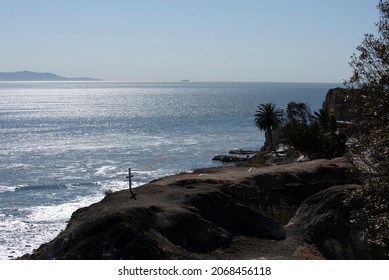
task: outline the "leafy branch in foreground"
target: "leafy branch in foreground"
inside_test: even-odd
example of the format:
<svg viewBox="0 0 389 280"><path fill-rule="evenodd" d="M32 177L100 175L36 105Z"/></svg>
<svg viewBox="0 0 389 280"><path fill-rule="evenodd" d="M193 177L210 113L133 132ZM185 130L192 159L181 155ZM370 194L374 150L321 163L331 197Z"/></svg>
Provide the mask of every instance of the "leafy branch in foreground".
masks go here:
<svg viewBox="0 0 389 280"><path fill-rule="evenodd" d="M365 171L365 187L351 194L346 202L350 204L359 205L360 209L352 214L351 222L357 223L362 228L363 238L371 247L372 251L381 252L389 258L389 135L389 1L380 0L378 7L380 14L380 19L376 25L378 29L378 36L366 34L361 45L357 47L359 55L353 54L350 64L354 73L346 84L350 89L348 99L354 103L354 111L359 116L354 123L361 133L358 140L363 152L354 154L354 158L358 159L355 163Z"/></svg>

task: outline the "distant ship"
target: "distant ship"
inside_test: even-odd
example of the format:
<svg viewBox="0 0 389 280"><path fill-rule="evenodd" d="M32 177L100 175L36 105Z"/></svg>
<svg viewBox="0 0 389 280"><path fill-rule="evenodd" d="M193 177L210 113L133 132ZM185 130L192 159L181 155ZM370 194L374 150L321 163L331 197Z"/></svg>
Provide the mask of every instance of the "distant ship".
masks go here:
<svg viewBox="0 0 389 280"><path fill-rule="evenodd" d="M191 80L184 79L186 80L181 80L181 82L189 82Z"/></svg>

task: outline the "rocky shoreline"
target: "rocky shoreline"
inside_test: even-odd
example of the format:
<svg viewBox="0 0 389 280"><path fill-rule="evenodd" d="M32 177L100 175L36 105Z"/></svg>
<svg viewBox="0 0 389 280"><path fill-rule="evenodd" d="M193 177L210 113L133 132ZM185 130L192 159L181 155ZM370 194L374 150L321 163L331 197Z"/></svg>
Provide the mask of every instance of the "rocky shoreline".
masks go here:
<svg viewBox="0 0 389 280"><path fill-rule="evenodd" d="M387 249L371 246L363 235L364 228L351 220L353 215L360 210L364 202L354 197L353 204L347 203L347 197L362 188L359 171L347 157L300 162L296 162L296 153L281 151L274 156L255 151L233 150L227 155L220 155L212 159L238 165L233 167L209 168L158 179L135 189L137 200L132 199L129 191L110 193L101 201L74 212L66 228L54 240L42 245L31 254L24 255L20 259L226 259L387 259ZM324 109L337 114L338 120L347 122L354 117L349 111L350 105L343 99L348 90L338 88L329 91L323 104Z"/></svg>
<svg viewBox="0 0 389 280"><path fill-rule="evenodd" d="M230 150L228 154L229 155L216 155L211 159L214 161L220 161L226 163L233 163L244 162L248 160L254 155L258 153L258 151L250 150L245 150L239 149L237 150Z"/></svg>
<svg viewBox="0 0 389 280"><path fill-rule="evenodd" d="M356 259L371 258L371 253L360 237L358 229L348 222L350 209L343 203L344 195L350 190L358 188L359 178L354 166L346 157L330 160L321 160L277 166L263 167L230 167L203 169L188 173L165 177L136 188L137 200L130 199L129 191L121 191L107 195L103 200L74 212L66 228L54 240L42 245L31 254L24 255L21 259L261 259Z"/></svg>

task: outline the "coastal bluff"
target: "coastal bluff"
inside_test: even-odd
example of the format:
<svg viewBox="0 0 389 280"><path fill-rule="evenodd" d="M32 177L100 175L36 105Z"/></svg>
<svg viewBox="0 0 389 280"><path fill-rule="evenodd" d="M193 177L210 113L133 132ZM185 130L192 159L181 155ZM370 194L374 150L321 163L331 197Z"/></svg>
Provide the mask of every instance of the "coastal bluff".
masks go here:
<svg viewBox="0 0 389 280"><path fill-rule="evenodd" d="M348 96L353 94L357 91L356 89L338 88L334 88L329 90L328 91L324 101L322 105L322 108L329 113L335 115L336 119L343 122L349 122L354 120L358 117L356 113L353 112L353 107L354 105L352 100L348 100Z"/></svg>
<svg viewBox="0 0 389 280"><path fill-rule="evenodd" d="M184 173L155 180L134 190L137 194L137 200L131 199L129 191L125 190L109 194L99 202L78 210L73 213L67 227L54 240L42 245L31 254L24 255L21 259L230 259L334 259L338 258L349 259L366 257L359 251L362 247L355 231L347 222L348 210L342 201L345 192L357 187L358 177L352 163L346 158L337 158L332 160L321 160L277 166L261 167L232 167L200 169L190 173Z"/></svg>

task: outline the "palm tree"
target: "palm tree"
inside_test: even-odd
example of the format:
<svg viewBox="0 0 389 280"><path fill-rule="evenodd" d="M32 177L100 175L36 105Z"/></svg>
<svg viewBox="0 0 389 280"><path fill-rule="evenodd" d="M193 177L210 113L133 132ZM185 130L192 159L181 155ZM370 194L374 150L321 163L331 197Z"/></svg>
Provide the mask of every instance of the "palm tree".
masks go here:
<svg viewBox="0 0 389 280"><path fill-rule="evenodd" d="M337 129L337 125L335 116L334 115L330 115L326 110L322 109L320 109L319 112L314 112L314 114L312 116L312 120L325 132L330 132L335 133Z"/></svg>
<svg viewBox="0 0 389 280"><path fill-rule="evenodd" d="M254 116L255 116L254 122L257 128L263 131L265 131L265 135L266 141L269 145L265 144L265 148L269 147L273 150L275 149L273 141L273 137L272 132L273 130L278 128L282 125L283 119L283 110L276 108L276 104L272 103L267 103L265 104L260 104Z"/></svg>

